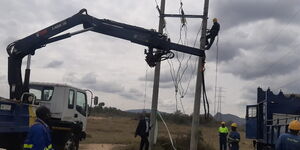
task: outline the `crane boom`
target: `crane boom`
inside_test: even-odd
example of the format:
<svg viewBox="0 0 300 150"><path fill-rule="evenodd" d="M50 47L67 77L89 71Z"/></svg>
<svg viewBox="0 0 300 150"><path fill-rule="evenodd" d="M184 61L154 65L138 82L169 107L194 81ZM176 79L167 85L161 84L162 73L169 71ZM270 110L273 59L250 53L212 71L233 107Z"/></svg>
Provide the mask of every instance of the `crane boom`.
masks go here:
<svg viewBox="0 0 300 150"><path fill-rule="evenodd" d="M152 67L156 65L157 62L166 59L171 58L175 55L169 50L173 50L190 54L202 57L205 57L205 54L203 50L174 43L171 42L169 38L165 35L157 32L153 30L150 30L139 27L117 22L111 20L105 19L98 19L92 16L88 15L86 9L82 9L76 14L66 19L41 30L22 39L16 41L8 45L7 52L9 56L8 61L8 80L10 87L10 99L20 99L23 92L28 92L28 84L22 83L21 71L22 59L27 55L34 55L36 50L45 46L50 43L65 39L77 34L88 31L92 31L103 34L126 40L130 41L137 44L147 46L149 49L145 51L147 64ZM83 30L71 33L66 33L61 35L57 35L63 32L80 24L84 25L83 26ZM29 74L26 74L24 78L29 80ZM154 48L160 50L153 50Z"/></svg>

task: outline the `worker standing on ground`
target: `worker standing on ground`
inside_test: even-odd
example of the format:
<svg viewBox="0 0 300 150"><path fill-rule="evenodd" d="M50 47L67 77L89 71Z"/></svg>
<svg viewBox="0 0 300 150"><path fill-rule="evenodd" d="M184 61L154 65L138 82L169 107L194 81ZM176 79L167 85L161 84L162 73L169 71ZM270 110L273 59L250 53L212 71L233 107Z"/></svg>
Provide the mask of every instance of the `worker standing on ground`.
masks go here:
<svg viewBox="0 0 300 150"><path fill-rule="evenodd" d="M227 127L225 126L225 122L221 122L221 125L218 130L219 134L219 138L220 150L226 150L227 148L227 138L228 132L229 132Z"/></svg>
<svg viewBox="0 0 300 150"><path fill-rule="evenodd" d="M231 132L229 134L228 140L228 144L229 150L239 150L240 135L237 131L237 123L232 123L231 126Z"/></svg>
<svg viewBox="0 0 300 150"><path fill-rule="evenodd" d="M209 50L212 45L214 41L216 36L218 36L219 31L220 29L220 25L217 20L217 18L214 18L213 21L213 25L209 31L208 30L208 35L206 37L206 45L205 49L208 50ZM207 40L210 39L210 41Z"/></svg>
<svg viewBox="0 0 300 150"><path fill-rule="evenodd" d="M141 137L140 150L144 150L143 149L145 146L145 150L148 150L149 146L148 135L149 137L150 126L150 122L149 115L147 114L143 114L141 117L139 122L135 133L135 138L138 134Z"/></svg>
<svg viewBox="0 0 300 150"><path fill-rule="evenodd" d="M278 150L300 150L300 136L299 138L298 134L300 130L300 122L296 120L294 120L290 122L288 128L290 132L280 135L280 136L277 140L275 149Z"/></svg>
<svg viewBox="0 0 300 150"><path fill-rule="evenodd" d="M37 108L36 113L37 118L34 125L32 125L30 129L26 139L24 143L24 150L53 150L52 145L50 131L48 126L51 115L50 111L47 107L43 106Z"/></svg>

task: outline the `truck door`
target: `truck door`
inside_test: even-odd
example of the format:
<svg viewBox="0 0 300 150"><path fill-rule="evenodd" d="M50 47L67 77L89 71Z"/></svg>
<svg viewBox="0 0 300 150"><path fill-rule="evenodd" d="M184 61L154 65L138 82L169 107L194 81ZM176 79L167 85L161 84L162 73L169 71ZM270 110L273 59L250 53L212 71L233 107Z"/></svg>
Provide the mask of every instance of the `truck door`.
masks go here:
<svg viewBox="0 0 300 150"><path fill-rule="evenodd" d="M251 139L257 139L257 125L258 121L257 114L257 105L249 105L247 106L246 117L246 138Z"/></svg>
<svg viewBox="0 0 300 150"><path fill-rule="evenodd" d="M67 105L65 105L63 117L63 121L68 121L72 122L77 121L74 118L75 114L77 113L75 107L75 101L76 95L75 97L76 93L75 90L70 88L66 88L66 93L68 93L67 97L68 101Z"/></svg>
<svg viewBox="0 0 300 150"><path fill-rule="evenodd" d="M75 120L83 123L83 130L85 130L87 119L87 97L85 93L80 91L77 91L76 94L76 113L74 114Z"/></svg>

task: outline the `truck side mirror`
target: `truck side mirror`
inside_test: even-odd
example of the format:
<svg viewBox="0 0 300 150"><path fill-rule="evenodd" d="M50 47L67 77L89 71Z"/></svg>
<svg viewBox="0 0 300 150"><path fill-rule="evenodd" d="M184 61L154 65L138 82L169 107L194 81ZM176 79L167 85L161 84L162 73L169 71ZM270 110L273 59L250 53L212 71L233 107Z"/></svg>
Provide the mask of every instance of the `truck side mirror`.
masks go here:
<svg viewBox="0 0 300 150"><path fill-rule="evenodd" d="M95 96L94 99L94 104L95 106L98 105L98 96Z"/></svg>
<svg viewBox="0 0 300 150"><path fill-rule="evenodd" d="M32 93L26 93L28 92L22 94L21 99L22 103L35 104L35 103L37 100L36 101L36 96Z"/></svg>

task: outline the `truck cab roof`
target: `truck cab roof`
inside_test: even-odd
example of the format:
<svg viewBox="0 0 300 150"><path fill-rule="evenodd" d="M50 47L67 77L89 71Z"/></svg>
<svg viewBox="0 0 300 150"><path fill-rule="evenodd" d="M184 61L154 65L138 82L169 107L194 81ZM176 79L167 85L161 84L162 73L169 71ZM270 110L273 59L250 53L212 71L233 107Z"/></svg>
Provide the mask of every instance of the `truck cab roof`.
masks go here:
<svg viewBox="0 0 300 150"><path fill-rule="evenodd" d="M30 85L33 86L46 86L61 87L67 87L81 91L86 91L83 89L79 88L69 85L65 83L58 83L44 82L30 82Z"/></svg>

